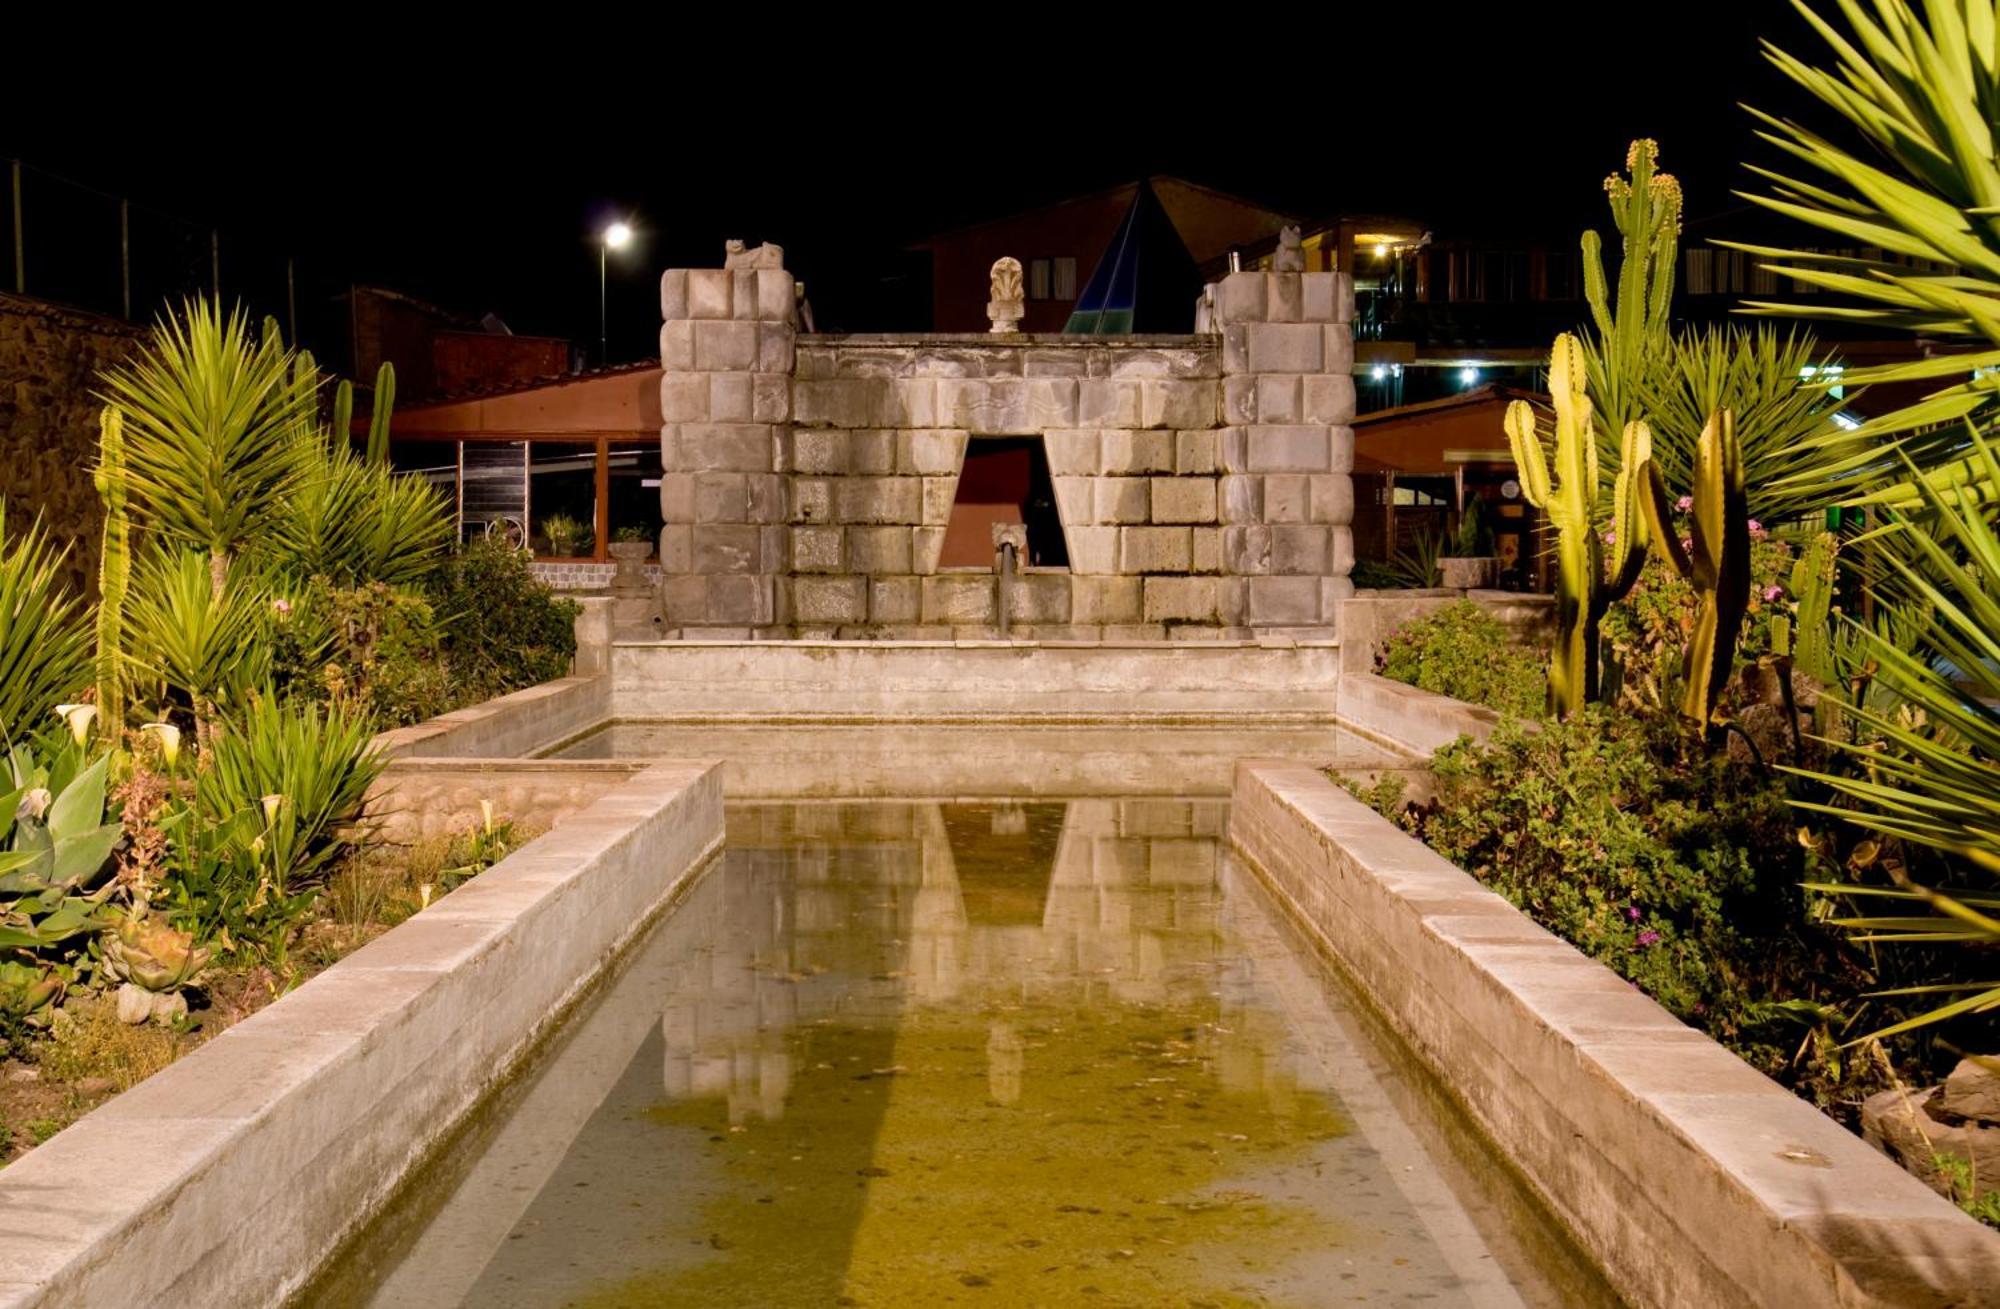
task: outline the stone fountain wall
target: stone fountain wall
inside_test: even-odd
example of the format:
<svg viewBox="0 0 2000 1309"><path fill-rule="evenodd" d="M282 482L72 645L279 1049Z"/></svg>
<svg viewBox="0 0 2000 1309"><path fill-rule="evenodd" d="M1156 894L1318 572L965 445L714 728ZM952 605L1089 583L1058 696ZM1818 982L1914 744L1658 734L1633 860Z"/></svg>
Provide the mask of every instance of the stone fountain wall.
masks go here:
<svg viewBox="0 0 2000 1309"><path fill-rule="evenodd" d="M1044 445L1071 564L1021 572L1005 595L1012 636L1048 640L1209 639L1258 635L1332 636L1352 561L1352 285L1339 273L1236 273L1212 289L1218 332L1194 336L931 335L813 335L794 330L791 274L767 269L671 270L663 278L661 617L665 635L698 638L968 639L998 636L1002 590L991 571L939 570L940 548L968 446L983 437L1039 437Z"/></svg>

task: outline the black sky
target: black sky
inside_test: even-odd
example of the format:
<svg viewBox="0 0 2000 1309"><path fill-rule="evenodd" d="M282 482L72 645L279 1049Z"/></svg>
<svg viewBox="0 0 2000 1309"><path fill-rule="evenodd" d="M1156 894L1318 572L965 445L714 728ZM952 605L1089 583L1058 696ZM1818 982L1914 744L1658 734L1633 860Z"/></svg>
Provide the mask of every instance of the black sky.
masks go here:
<svg viewBox="0 0 2000 1309"><path fill-rule="evenodd" d="M1401 6L1123 12L1121 24L1172 27L1140 40L1063 14L934 9L893 16L849 9L838 26L802 33L777 16L712 14L702 25L579 10L580 31L546 9L531 18L546 34L423 40L391 27L338 46L340 61L194 57L177 48L128 52L79 100L72 66L42 86L30 67L0 95L0 154L222 230L226 265L276 267L291 253L313 298L353 280L387 284L459 309L497 312L518 331L594 337L597 277L591 235L609 215L632 215L646 240L612 271L614 355L650 353L659 268L717 263L726 235L781 242L828 324L866 327L902 245L940 229L1156 173L1172 173L1309 216L1359 211L1409 214L1440 231L1563 238L1603 218L1598 184L1634 135L1654 136L1687 190L1692 231L1730 223L1744 158L1771 160L1736 101L1796 110L1800 101L1756 53L1760 34L1817 57L1812 39L1780 0L1690 0L1623 19L1609 4ZM51 260L75 233L36 231L30 205L30 249Z"/></svg>

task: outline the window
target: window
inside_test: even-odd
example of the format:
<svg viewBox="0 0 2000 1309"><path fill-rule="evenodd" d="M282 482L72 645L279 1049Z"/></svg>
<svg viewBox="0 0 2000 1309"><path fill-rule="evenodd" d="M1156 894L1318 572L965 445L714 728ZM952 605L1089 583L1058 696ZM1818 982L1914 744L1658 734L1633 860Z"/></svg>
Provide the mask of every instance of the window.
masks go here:
<svg viewBox="0 0 2000 1309"><path fill-rule="evenodd" d="M609 531L615 533L621 529L637 527L645 531L649 540L657 541L662 525L660 484L662 476L661 447L658 439L644 442L610 444L607 453Z"/></svg>
<svg viewBox="0 0 2000 1309"><path fill-rule="evenodd" d="M597 461L595 444L536 441L530 445L528 505L531 523L530 544L537 557L570 558L591 558L596 555ZM558 530L551 535L547 524L556 523Z"/></svg>
<svg viewBox="0 0 2000 1309"><path fill-rule="evenodd" d="M1077 261L1073 256L1031 259L1028 272L1028 298L1035 300L1050 300L1073 301L1077 295L1076 279Z"/></svg>

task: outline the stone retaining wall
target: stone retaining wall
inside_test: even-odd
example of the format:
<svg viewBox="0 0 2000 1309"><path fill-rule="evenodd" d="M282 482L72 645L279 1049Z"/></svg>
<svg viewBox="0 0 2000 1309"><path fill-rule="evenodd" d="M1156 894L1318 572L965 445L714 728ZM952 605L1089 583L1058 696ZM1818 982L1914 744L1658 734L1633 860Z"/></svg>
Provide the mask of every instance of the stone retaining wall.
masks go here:
<svg viewBox="0 0 2000 1309"><path fill-rule="evenodd" d="M1011 634L1044 639L1113 640L1263 631L1330 636L1352 561L1352 283L1337 273L1235 273L1214 288L1220 332L1203 336L817 336L796 334L791 322L792 277L781 270L670 270L662 279L662 608L667 634L695 638L765 637L930 639L996 636L1004 607ZM1068 552L1068 569L1026 570L1004 597L991 570L940 570L940 550L969 447L995 436L1041 440Z"/></svg>
<svg viewBox="0 0 2000 1309"><path fill-rule="evenodd" d="M1982 1226L1835 1123L1531 920L1461 870L1387 822L1308 766L1240 765L1229 820L1230 841L1265 877L1304 925L1344 966L1633 1302L1643 1306L1989 1305L2000 1282L2000 1234Z"/></svg>

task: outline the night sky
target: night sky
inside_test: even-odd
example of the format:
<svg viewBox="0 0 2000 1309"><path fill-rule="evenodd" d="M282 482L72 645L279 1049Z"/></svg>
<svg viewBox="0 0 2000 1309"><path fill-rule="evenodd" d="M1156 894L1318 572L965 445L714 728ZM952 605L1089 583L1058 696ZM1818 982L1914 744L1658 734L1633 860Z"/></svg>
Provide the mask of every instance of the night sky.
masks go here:
<svg viewBox="0 0 2000 1309"><path fill-rule="evenodd" d="M282 78L234 84L229 59L188 60L174 51L108 70L76 112L48 112L78 89L74 79L37 87L33 68L0 91L0 153L28 163L29 291L116 283L115 207L43 179L44 169L185 220L186 240L148 245L155 264L206 259L204 226L221 227L225 288L266 302L281 291L284 254L296 257L303 319L352 281L382 284L470 313L496 312L516 331L595 338L597 229L612 216L630 216L644 240L611 266L612 355L632 359L654 352L657 271L670 265L718 265L725 236L777 240L811 290L822 327L884 327L916 289L903 245L939 230L1157 173L1171 173L1312 217L1348 212L1405 213L1444 233L1567 238L1603 217L1598 184L1634 135L1653 135L1688 193L1691 238L1741 223L1742 159L1773 161L1735 101L1797 111L1801 100L1757 55L1758 34L1817 58L1814 38L1775 0L1654 6L1644 27L1606 23L1610 5L1383 6L1370 18L1335 7L1215 11L1242 26L1132 40L1041 17L981 36L978 11L922 10L938 34L923 45L874 32L912 26L852 9L850 26L813 34L753 16L702 30L593 13L594 29L482 49L476 38L424 48L400 34L356 32L336 61L279 55L257 66Z"/></svg>

